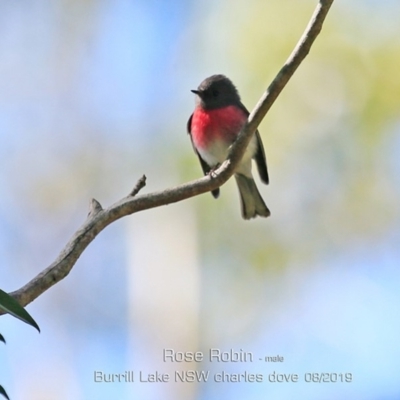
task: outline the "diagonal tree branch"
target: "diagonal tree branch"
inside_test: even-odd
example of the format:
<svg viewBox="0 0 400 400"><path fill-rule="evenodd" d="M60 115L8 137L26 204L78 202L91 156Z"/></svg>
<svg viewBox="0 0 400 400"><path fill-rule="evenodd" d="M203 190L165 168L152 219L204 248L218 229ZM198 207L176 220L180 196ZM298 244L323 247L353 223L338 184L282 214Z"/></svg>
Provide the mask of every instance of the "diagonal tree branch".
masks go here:
<svg viewBox="0 0 400 400"><path fill-rule="evenodd" d="M120 200L108 208L104 210L98 201L92 199L87 219L70 240L54 262L25 285L10 294L23 306L27 305L55 284L67 276L84 250L104 228L113 222L125 216L141 211L177 202L213 190L225 183L232 175L236 166L240 161L253 134L291 77L309 52L313 43L320 32L327 14L334 0L319 0L318 4L308 25L293 52L263 95L249 117L248 122L232 146L228 158L215 173L212 178L209 176L159 192L136 196L145 185L145 175L139 180L128 196ZM0 315L4 313L0 311Z"/></svg>

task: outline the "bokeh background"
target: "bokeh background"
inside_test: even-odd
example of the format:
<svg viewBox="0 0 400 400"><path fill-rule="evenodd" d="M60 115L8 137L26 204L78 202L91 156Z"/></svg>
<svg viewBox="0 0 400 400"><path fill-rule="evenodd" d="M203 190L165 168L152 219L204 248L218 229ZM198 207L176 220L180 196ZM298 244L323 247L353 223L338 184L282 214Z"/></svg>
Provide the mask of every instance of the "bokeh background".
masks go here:
<svg viewBox="0 0 400 400"><path fill-rule="evenodd" d="M398 1L364 0L336 1L312 50L260 127L269 165L271 185L259 186L273 217L246 222L241 219L238 196L233 180L224 185L219 201L206 194L186 201L124 218L102 232L80 258L69 276L27 307L42 329L41 334L9 316L0 318L0 332L7 338L7 346L0 345L0 382L14 400L113 399L308 399L392 400L400 398L400 245L400 78L400 5ZM210 74L223 72L237 84L245 104L251 109L294 47L317 2L309 0L210 0L16 1L3 0L0 4L0 288L15 291L52 262L87 215L89 200L94 196L105 208L127 194L142 174L148 175L143 194L167 188L202 176L184 126L195 104L191 90ZM106 373L170 373L192 369L211 372L208 383L95 383L94 370ZM170 363L162 360L163 348L207 353L212 348L253 351L254 363ZM223 371L230 373L272 373L299 374L300 383L215 383L211 374ZM353 373L353 383L305 383L304 373ZM259 358L281 355L284 363L263 363Z"/></svg>

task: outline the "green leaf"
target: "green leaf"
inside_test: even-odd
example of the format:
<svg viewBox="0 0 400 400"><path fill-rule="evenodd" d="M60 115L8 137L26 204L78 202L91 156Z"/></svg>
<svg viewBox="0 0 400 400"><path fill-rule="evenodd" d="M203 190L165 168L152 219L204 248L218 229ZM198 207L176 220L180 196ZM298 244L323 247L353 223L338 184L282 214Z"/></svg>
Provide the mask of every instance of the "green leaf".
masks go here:
<svg viewBox="0 0 400 400"><path fill-rule="evenodd" d="M7 400L11 400L10 399L7 394L3 387L0 385L0 395L3 395Z"/></svg>
<svg viewBox="0 0 400 400"><path fill-rule="evenodd" d="M25 309L13 298L7 294L7 293L0 289L0 309L2 309L8 313L19 319L24 322L36 328L40 332L39 327L35 321Z"/></svg>
<svg viewBox="0 0 400 400"><path fill-rule="evenodd" d="M1 333L0 335L0 341L4 342L5 344L6 342L6 341L3 335Z"/></svg>

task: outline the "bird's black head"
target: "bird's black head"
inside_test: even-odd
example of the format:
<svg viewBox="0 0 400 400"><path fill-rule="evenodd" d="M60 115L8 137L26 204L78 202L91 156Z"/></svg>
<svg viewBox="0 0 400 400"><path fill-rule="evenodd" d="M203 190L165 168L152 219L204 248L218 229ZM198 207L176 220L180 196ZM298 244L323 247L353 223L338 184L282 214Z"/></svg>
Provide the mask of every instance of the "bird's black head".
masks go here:
<svg viewBox="0 0 400 400"><path fill-rule="evenodd" d="M202 81L197 90L193 90L191 91L197 95L196 102L197 104L206 109L212 109L221 108L230 105L237 105L240 101L240 97L236 88L230 80L226 76L218 74L220 75L213 75Z"/></svg>

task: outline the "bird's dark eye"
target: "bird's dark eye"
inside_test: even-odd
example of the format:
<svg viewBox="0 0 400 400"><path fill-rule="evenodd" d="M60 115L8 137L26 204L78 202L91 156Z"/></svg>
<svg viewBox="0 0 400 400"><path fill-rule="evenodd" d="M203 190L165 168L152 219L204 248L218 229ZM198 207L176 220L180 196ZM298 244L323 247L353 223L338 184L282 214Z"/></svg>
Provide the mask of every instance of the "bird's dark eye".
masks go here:
<svg viewBox="0 0 400 400"><path fill-rule="evenodd" d="M213 90L212 93L213 97L218 97L219 95L219 91L217 90Z"/></svg>

